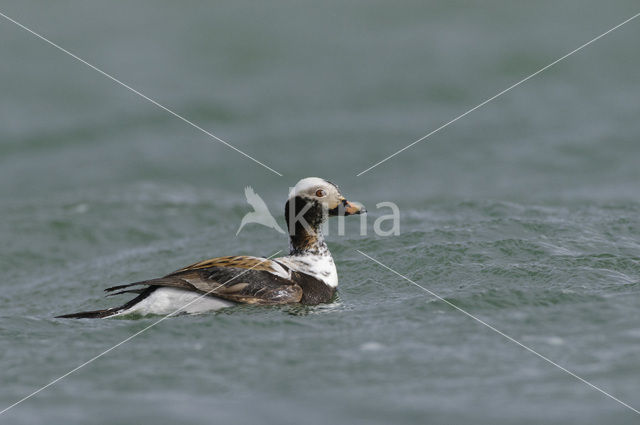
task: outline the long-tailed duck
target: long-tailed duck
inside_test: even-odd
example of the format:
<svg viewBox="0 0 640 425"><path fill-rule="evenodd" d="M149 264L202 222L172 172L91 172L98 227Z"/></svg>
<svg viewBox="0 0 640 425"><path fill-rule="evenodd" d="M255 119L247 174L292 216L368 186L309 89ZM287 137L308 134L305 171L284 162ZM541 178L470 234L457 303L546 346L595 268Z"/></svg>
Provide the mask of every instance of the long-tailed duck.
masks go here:
<svg viewBox="0 0 640 425"><path fill-rule="evenodd" d="M311 305L329 302L335 293L338 283L336 267L323 237L321 227L328 216L361 214L367 211L363 207L347 201L335 184L320 178L312 177L300 180L292 190L285 205L285 215L290 237L290 252L288 256L271 259L248 256L233 256L219 257L201 261L159 278L111 287L105 290L111 294L134 293L139 295L120 307L57 316L61 318L102 318L133 313L142 314L168 314L176 312L197 313L216 310L239 303L270 305L296 303Z"/></svg>

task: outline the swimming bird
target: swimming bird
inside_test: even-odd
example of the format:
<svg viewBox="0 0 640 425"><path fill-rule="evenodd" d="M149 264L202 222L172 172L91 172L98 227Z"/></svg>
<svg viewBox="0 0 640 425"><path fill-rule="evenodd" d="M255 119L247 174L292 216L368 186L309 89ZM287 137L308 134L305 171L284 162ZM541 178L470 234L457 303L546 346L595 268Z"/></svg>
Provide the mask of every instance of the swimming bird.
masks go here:
<svg viewBox="0 0 640 425"><path fill-rule="evenodd" d="M254 209L254 211L248 213L242 218L241 223L236 233L236 237L247 223L255 223L272 228L277 231L284 234L285 232L277 223L275 219L271 214L266 204L259 195L256 194L251 186L247 186L245 189L245 196L247 201Z"/></svg>
<svg viewBox="0 0 640 425"><path fill-rule="evenodd" d="M211 311L241 303L262 305L299 304L313 305L331 301L336 291L338 283L337 270L322 233L322 226L328 216L352 215L366 213L364 207L346 200L337 185L318 177L309 177L299 181L291 191L285 205L285 217L289 231L289 255L272 259L244 255L219 257L201 261L180 269L163 277L110 287L105 290L111 295L136 292L136 297L121 306L99 310L62 315L58 318L103 318L133 313L142 314L169 314L177 312L196 313Z"/></svg>

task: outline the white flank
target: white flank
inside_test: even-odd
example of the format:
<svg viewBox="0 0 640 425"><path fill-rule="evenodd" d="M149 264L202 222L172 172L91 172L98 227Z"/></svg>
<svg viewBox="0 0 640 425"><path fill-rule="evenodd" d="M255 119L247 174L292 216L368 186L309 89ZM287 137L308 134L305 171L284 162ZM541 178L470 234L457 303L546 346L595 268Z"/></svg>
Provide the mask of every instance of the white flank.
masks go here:
<svg viewBox="0 0 640 425"><path fill-rule="evenodd" d="M236 305L232 302L213 297L207 296L197 299L203 295L201 293L174 288L166 287L162 287L157 289L146 298L139 302L129 309L120 312L113 316L124 315L134 313L145 315L150 314L165 315L170 314L186 305L188 306L180 312L195 314L218 310L227 307Z"/></svg>

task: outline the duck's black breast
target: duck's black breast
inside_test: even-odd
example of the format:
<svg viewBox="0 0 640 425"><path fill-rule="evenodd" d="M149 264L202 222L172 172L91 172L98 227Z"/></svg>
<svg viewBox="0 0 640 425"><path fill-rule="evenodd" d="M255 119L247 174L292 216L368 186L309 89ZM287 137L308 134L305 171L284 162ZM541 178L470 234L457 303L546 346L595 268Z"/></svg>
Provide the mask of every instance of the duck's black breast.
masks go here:
<svg viewBox="0 0 640 425"><path fill-rule="evenodd" d="M308 274L297 271L292 271L292 281L302 288L302 297L300 301L301 304L312 305L330 302L335 294L336 288L330 286L318 279Z"/></svg>

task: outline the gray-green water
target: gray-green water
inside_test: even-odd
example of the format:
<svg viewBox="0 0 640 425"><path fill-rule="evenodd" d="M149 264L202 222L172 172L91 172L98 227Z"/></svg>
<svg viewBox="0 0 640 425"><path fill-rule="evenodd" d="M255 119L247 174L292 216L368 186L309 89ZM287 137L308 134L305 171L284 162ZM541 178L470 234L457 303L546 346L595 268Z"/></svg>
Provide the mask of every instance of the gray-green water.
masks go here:
<svg viewBox="0 0 640 425"><path fill-rule="evenodd" d="M440 423L445 424L638 423L638 415L356 253L362 250L634 407L640 409L640 121L638 117L640 78L640 21L634 21L360 178L355 174L639 11L636 1L598 1L283 2L38 2L9 0L1 2L0 10L213 132L285 175L274 175L0 17L0 261L3 276L0 297L0 409L12 403L158 319L78 321L52 319L54 315L121 302L101 297L104 286L156 276L205 257L233 254L268 255L287 246L281 235L253 224L234 237L241 218L248 210L242 189L251 184L276 212L281 210L289 186L307 175L320 175L340 184L346 195L370 208L369 230L379 213L374 204L392 200L402 209L400 237L359 236L357 220L349 223L346 236L328 238L340 275L340 295L336 303L310 308L237 307L222 313L169 319L0 416L0 424L254 423Z"/></svg>

